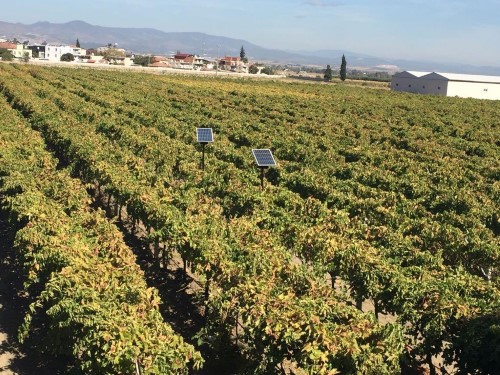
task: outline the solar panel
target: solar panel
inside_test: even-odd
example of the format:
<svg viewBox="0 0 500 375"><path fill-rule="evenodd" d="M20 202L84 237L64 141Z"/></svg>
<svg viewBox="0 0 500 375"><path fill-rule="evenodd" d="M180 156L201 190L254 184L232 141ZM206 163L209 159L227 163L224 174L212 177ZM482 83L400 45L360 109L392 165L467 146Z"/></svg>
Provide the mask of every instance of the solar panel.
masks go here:
<svg viewBox="0 0 500 375"><path fill-rule="evenodd" d="M196 130L197 138L197 142L202 143L206 143L213 142L213 135L212 128L197 128Z"/></svg>
<svg viewBox="0 0 500 375"><path fill-rule="evenodd" d="M274 158L270 149L252 149L252 153L256 162L259 167L267 167L276 166L276 163Z"/></svg>

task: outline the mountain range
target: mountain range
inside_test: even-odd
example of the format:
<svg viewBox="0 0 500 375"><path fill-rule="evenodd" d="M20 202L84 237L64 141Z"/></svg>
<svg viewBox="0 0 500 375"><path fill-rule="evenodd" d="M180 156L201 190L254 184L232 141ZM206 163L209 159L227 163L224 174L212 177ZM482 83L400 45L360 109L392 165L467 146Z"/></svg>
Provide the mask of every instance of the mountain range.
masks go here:
<svg viewBox="0 0 500 375"><path fill-rule="evenodd" d="M488 75L500 75L500 67L478 66L454 63L449 64L425 61L414 61L398 59L380 58L350 51L332 50L324 50L310 51L270 49L259 46L245 40L196 32L166 32L151 28L125 28L107 27L92 25L83 21L73 21L61 24L45 22L39 22L32 24L12 23L0 21L0 38L11 39L15 38L21 42L28 40L32 43L40 43L44 41L54 43L74 44L78 38L83 48L94 48L112 43L116 43L121 48L138 53L171 54L177 51L214 57L223 55L232 56L239 56L241 46L244 46L247 56L250 60L270 63L324 66L328 64L335 66L340 65L341 57L344 53L351 69L359 69L394 72L404 70L436 71Z"/></svg>

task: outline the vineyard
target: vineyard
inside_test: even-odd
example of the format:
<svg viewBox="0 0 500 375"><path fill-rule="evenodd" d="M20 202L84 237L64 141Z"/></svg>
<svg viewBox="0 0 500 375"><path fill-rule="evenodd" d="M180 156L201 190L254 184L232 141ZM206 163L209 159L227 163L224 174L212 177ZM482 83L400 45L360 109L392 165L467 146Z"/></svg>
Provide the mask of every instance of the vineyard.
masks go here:
<svg viewBox="0 0 500 375"><path fill-rule="evenodd" d="M82 373L165 374L175 373L348 374L451 373L494 374L500 371L500 102L412 95L358 87L146 74L0 64L0 208L17 227L15 246L32 303L19 330L20 341L42 330L49 353L71 356ZM194 335L188 335L163 312L162 285L148 285L133 251L147 252L159 277L179 258L196 296L192 310L202 319ZM279 166L267 170L263 191L251 148L271 148ZM213 127L215 142L207 145L204 170L200 169L201 148L196 141L196 127ZM125 243L124 235L147 244L135 250ZM178 311L176 320L189 320Z"/></svg>

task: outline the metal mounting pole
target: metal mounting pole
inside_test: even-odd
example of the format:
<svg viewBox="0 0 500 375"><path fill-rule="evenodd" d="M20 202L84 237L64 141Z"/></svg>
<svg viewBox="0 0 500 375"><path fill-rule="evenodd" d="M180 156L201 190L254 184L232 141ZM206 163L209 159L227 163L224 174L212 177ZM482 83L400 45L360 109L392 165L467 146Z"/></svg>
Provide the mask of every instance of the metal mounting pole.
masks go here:
<svg viewBox="0 0 500 375"><path fill-rule="evenodd" d="M206 143L204 141L202 144L201 142L202 148L202 157L201 166L202 170L204 170L205 162L205 147Z"/></svg>
<svg viewBox="0 0 500 375"><path fill-rule="evenodd" d="M264 190L264 175L265 167L261 167L260 170L261 168L260 180L261 178L261 190Z"/></svg>

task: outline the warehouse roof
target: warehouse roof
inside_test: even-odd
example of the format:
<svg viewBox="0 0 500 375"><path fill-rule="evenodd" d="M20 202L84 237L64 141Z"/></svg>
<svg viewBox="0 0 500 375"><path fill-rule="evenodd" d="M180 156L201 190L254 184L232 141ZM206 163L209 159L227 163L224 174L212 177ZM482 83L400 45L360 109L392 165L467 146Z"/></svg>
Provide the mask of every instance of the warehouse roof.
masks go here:
<svg viewBox="0 0 500 375"><path fill-rule="evenodd" d="M404 71L393 75L397 77L420 78L433 79L464 82L496 83L500 84L500 76L473 75L467 74L446 73L440 72L430 72L408 71Z"/></svg>
<svg viewBox="0 0 500 375"><path fill-rule="evenodd" d="M398 73L394 74L394 76L400 77L417 78L418 78L424 75L430 74L432 72L428 72L410 71L405 71Z"/></svg>
<svg viewBox="0 0 500 375"><path fill-rule="evenodd" d="M474 82L489 83L500 83L500 76L473 75L465 74L448 73L434 72L425 77L426 78L438 78L442 77L450 81ZM431 77L431 74L435 75Z"/></svg>

